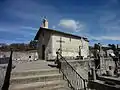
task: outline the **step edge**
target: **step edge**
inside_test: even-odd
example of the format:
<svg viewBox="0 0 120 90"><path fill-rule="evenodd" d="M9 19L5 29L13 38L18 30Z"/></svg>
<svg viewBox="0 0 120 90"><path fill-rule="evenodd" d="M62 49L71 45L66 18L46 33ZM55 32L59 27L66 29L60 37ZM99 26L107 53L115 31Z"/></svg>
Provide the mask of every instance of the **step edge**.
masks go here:
<svg viewBox="0 0 120 90"><path fill-rule="evenodd" d="M23 73L34 72L38 72L36 71L41 72L42 70L42 72L46 71L44 72L49 71L60 71L57 69L37 69L35 70L30 70L18 71L12 71L12 74L16 73L14 74L19 73Z"/></svg>
<svg viewBox="0 0 120 90"><path fill-rule="evenodd" d="M55 81L41 82L37 82L26 84L16 84L9 86L14 89L19 89L19 88L23 89L24 88L28 88L32 87L33 88L39 86L51 85L58 84L62 84L67 83L65 81L61 80L55 80Z"/></svg>
<svg viewBox="0 0 120 90"><path fill-rule="evenodd" d="M43 75L36 75L32 76L34 75L28 76L26 76L22 77L24 76L18 77L14 77L10 78L10 80L19 79L26 79L33 78L37 78L42 77L40 78L44 77L55 76L62 76L62 74L52 74L46 75L47 74Z"/></svg>

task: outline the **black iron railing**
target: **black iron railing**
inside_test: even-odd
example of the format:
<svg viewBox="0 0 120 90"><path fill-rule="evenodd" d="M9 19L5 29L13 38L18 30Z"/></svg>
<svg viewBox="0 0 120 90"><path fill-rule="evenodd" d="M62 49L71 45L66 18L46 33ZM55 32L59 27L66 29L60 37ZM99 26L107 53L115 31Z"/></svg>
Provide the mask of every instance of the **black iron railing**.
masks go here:
<svg viewBox="0 0 120 90"><path fill-rule="evenodd" d="M67 60L63 57L62 56L59 52L55 53L57 54L57 61L59 69L62 73L63 75L63 79L66 79L68 83L69 86L74 90L86 90L87 88L87 84L88 84L87 80L83 79L77 72L67 61Z"/></svg>
<svg viewBox="0 0 120 90"><path fill-rule="evenodd" d="M9 88L10 82L10 78L12 67L12 55L13 51L11 49L11 52L8 64L7 65L7 66L2 67L0 73L1 71L0 78L2 81L0 82L1 84L0 85L0 89L3 90L8 90Z"/></svg>

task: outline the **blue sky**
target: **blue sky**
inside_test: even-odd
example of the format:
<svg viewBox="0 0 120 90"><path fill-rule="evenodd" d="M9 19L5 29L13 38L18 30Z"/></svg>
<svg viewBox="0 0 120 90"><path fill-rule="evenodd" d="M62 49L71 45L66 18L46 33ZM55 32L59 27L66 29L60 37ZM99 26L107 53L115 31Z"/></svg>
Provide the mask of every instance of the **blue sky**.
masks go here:
<svg viewBox="0 0 120 90"><path fill-rule="evenodd" d="M19 43L23 42L26 43L34 39L34 35L35 36L38 29L41 25L41 23L43 16L46 16L48 20L49 24L49 28L58 30L70 33L77 35L86 37L90 40L90 44L98 43L99 42L103 44L113 43L116 44L120 44L120 0L0 0L0 43L15 43L15 42Z"/></svg>

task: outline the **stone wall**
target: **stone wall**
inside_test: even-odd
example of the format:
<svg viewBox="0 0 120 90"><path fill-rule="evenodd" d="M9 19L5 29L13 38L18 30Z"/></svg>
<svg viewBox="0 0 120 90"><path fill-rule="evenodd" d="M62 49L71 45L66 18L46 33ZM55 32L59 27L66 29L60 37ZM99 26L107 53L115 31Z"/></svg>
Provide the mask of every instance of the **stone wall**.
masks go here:
<svg viewBox="0 0 120 90"><path fill-rule="evenodd" d="M30 51L17 51L17 52L15 51L14 50L13 55L12 59L15 60L29 60L27 61L32 60L37 60L38 58L38 54L36 50L32 50ZM5 57L3 56L8 57L10 56L10 52L0 52L0 57Z"/></svg>

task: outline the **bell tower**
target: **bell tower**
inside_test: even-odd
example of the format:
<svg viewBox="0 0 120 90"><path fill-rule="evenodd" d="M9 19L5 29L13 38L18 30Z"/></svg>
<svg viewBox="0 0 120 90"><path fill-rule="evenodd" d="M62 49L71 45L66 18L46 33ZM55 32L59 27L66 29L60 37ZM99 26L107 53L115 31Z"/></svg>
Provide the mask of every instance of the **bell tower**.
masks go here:
<svg viewBox="0 0 120 90"><path fill-rule="evenodd" d="M48 28L48 22L46 18L47 17L44 17L42 23L42 27L44 28Z"/></svg>

